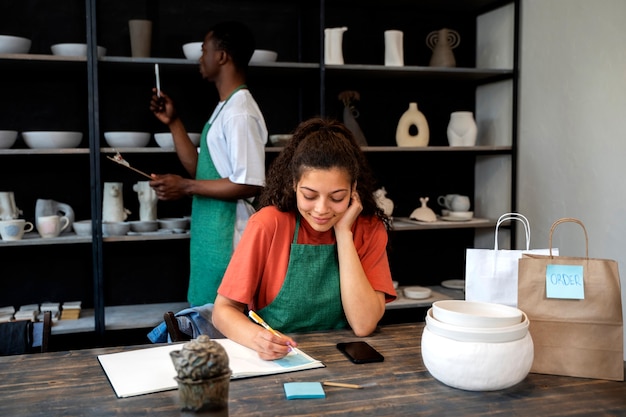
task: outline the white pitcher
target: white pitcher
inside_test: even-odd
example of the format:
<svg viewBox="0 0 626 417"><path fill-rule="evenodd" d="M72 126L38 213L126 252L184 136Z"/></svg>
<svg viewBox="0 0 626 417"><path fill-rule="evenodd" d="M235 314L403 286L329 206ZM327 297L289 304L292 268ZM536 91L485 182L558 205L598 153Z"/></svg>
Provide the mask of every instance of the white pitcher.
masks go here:
<svg viewBox="0 0 626 417"><path fill-rule="evenodd" d="M338 27L336 28L326 28L324 31L324 62L328 65L343 65L344 63L342 47L343 33L349 29L346 27Z"/></svg>
<svg viewBox="0 0 626 417"><path fill-rule="evenodd" d="M0 220L8 220L17 219L22 212L18 209L16 205L14 196L14 192L0 192Z"/></svg>
<svg viewBox="0 0 626 417"><path fill-rule="evenodd" d="M123 193L122 195L123 185L121 182L104 182L103 200L102 221L105 222L124 222L130 213L123 205Z"/></svg>

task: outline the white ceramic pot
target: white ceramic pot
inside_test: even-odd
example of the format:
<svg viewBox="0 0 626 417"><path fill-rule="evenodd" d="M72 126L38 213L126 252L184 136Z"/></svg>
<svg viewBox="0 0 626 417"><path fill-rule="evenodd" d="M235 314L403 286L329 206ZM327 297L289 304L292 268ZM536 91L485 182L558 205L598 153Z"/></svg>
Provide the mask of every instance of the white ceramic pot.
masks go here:
<svg viewBox="0 0 626 417"><path fill-rule="evenodd" d="M451 112L450 120L447 129L447 137L450 146L473 146L476 144L477 132L477 126L473 117L473 113L468 111Z"/></svg>
<svg viewBox="0 0 626 417"><path fill-rule="evenodd" d="M524 338L504 343L492 343L460 342L435 334L425 327L422 335L421 344L422 358L427 369L434 378L451 387L472 391L490 391L503 389L513 386L525 379L529 372L534 358L534 347L530 332Z"/></svg>

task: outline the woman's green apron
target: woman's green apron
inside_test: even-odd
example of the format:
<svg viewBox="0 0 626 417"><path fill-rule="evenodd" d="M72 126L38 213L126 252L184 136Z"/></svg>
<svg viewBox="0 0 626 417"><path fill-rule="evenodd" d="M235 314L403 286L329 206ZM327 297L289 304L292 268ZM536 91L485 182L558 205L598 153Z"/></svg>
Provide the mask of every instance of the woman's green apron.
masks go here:
<svg viewBox="0 0 626 417"><path fill-rule="evenodd" d="M266 307L257 312L275 328L285 333L345 328L347 323L341 302L339 268L337 255L336 244L317 245L297 244L297 240L300 224L300 216L297 216L295 232L291 246L288 267L284 282L276 298Z"/></svg>
<svg viewBox="0 0 626 417"><path fill-rule="evenodd" d="M236 202L215 199L202 196L194 195L192 202L190 237L190 275L188 291L188 301L192 307L215 302L217 291L232 255L234 230L236 219ZM200 151L196 171L196 180L213 180L222 178L217 171L211 157L206 140L212 121L208 121L203 129L200 141ZM246 87L243 85L234 90L225 101L213 119L214 121L232 96L240 89Z"/></svg>

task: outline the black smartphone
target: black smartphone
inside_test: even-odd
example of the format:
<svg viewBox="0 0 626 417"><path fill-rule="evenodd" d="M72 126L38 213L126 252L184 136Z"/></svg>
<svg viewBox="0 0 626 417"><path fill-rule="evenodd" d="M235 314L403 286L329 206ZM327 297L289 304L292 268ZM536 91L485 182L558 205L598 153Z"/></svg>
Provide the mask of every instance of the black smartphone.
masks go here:
<svg viewBox="0 0 626 417"><path fill-rule="evenodd" d="M356 364L376 362L380 362L384 361L384 356L367 343L363 341L357 341L355 342L337 343L337 348L351 361Z"/></svg>

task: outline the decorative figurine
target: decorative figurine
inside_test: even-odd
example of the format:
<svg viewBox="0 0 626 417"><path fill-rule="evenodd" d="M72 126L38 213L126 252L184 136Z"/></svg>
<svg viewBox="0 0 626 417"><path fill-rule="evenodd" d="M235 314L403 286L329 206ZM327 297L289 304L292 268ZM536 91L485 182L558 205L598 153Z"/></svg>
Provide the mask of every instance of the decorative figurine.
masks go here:
<svg viewBox="0 0 626 417"><path fill-rule="evenodd" d="M361 146L368 146L367 142L361 129L356 120L359 116L359 112L355 109L354 103L360 100L360 94L356 91L344 91L339 94L338 98L344 103L343 118L343 122L346 126L353 134L357 143Z"/></svg>
<svg viewBox="0 0 626 417"><path fill-rule="evenodd" d="M420 197L421 206L413 211L410 216L410 219L426 222L433 222L437 220L437 217L433 210L428 207L427 204L430 198L426 197Z"/></svg>
<svg viewBox="0 0 626 417"><path fill-rule="evenodd" d="M392 200L386 197L386 189L383 187L374 192L374 196L377 204L383 211L388 217L391 217L394 209L394 204Z"/></svg>

